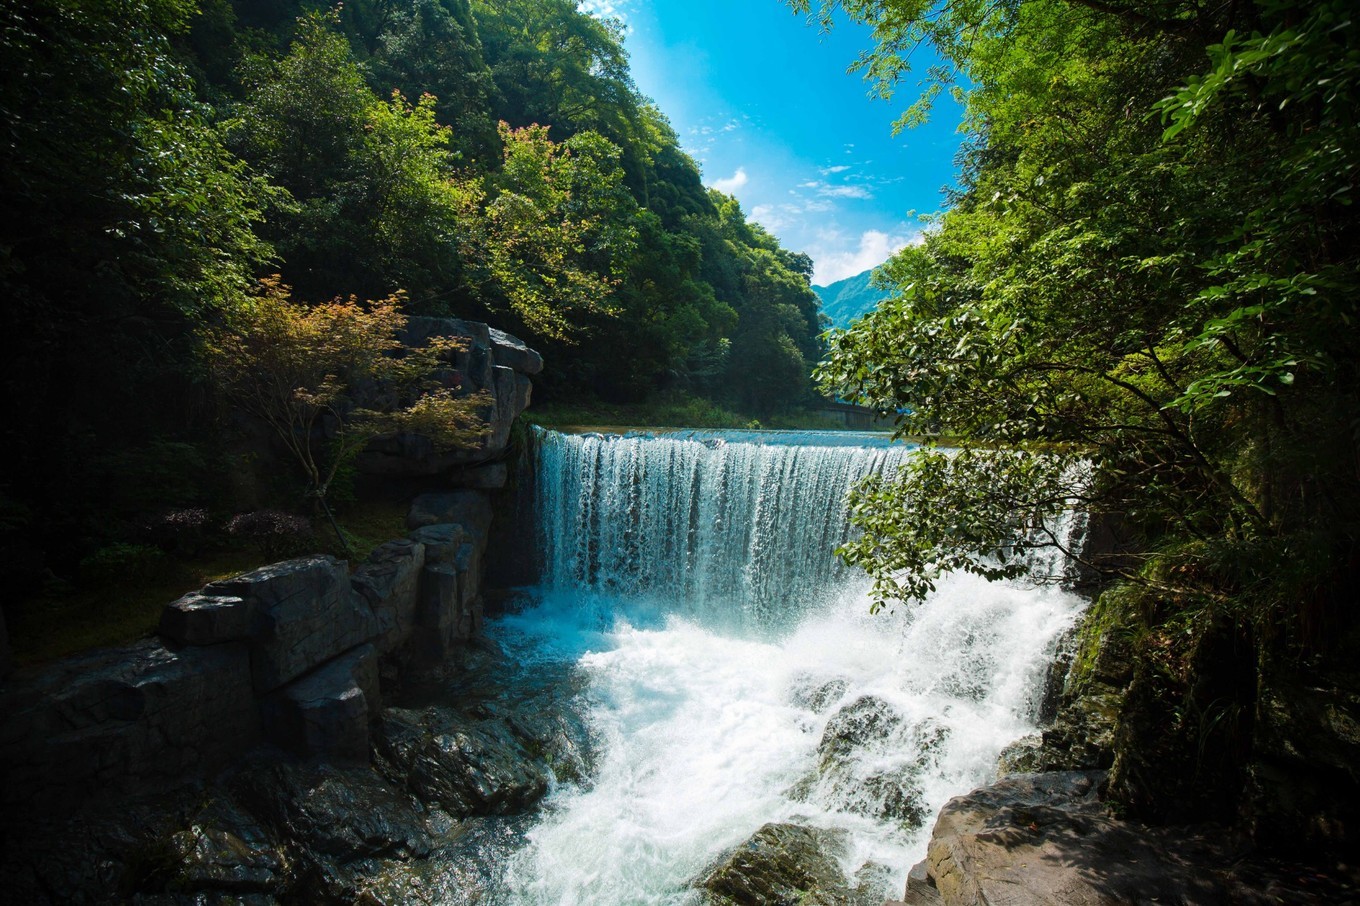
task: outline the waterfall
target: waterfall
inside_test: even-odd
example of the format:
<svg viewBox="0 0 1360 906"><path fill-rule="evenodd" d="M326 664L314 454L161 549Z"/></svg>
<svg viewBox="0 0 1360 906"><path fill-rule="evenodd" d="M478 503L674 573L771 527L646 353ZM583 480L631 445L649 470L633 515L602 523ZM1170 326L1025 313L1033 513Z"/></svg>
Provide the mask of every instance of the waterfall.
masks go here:
<svg viewBox="0 0 1360 906"><path fill-rule="evenodd" d="M556 589L577 589L644 597L664 596L667 608L716 621L757 626L788 622L823 605L839 590L851 572L831 554L851 532L843 502L852 485L869 474L894 472L913 447L887 443L883 435L804 432L690 432L658 435L538 434L538 522L547 582Z"/></svg>
<svg viewBox="0 0 1360 906"><path fill-rule="evenodd" d="M699 901L691 883L717 858L772 820L832 829L846 842L837 859L867 897L900 895L908 867L923 856L934 815L946 800L992 779L1000 748L1033 729L1044 671L1058 639L1078 615L1084 602L1062 589L951 574L925 602L871 616L868 577L837 562L833 550L849 536L844 494L862 476L899 469L913 450L867 434L697 431L656 435L536 434L534 487L544 571L535 605L499 620L491 630L520 657L570 664L576 705L598 752L588 780L560 788L506 870L504 890L494 901L510 904L691 904ZM1061 563L1036 562L1037 574L1062 574Z"/></svg>

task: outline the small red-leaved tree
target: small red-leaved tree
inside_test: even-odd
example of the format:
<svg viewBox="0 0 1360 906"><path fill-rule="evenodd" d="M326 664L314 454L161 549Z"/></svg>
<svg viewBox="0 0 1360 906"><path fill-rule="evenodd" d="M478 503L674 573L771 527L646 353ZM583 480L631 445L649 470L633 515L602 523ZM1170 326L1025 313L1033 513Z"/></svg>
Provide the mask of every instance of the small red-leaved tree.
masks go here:
<svg viewBox="0 0 1360 906"><path fill-rule="evenodd" d="M447 354L462 349L467 341L457 338L432 338L425 347L405 347L398 338L406 322L401 293L373 302L361 302L353 297L312 305L295 302L277 276L262 281L258 293L226 323L203 332L203 349L214 389L227 405L264 422L282 443L307 479L309 496L326 515L342 544L346 545L326 499L337 472L376 435L406 430L429 436L439 449L454 449L476 443L491 430L476 412L488 403L485 392L460 397L458 386L447 386ZM399 402L382 411L362 406L356 396L359 389Z"/></svg>

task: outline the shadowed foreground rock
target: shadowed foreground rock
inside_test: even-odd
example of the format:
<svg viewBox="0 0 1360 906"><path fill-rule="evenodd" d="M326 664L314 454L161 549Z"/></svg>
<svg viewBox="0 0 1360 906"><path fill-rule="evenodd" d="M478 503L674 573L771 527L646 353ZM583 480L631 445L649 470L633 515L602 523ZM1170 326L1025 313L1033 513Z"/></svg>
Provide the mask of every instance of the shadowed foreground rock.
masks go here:
<svg viewBox="0 0 1360 906"><path fill-rule="evenodd" d="M951 800L940 812L925 862L915 868L902 902L911 906L1102 906L1157 903L1184 906L1256 906L1284 903L1351 903L1345 884L1316 875L1300 878L1292 865L1244 861L1238 843L1219 826L1153 827L1113 818L1098 797L1106 775L1102 771L1017 775Z"/></svg>

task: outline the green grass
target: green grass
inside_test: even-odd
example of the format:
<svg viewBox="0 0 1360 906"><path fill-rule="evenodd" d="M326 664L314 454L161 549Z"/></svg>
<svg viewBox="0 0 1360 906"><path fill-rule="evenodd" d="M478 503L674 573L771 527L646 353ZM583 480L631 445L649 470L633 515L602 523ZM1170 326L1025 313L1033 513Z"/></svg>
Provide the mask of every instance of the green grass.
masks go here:
<svg viewBox="0 0 1360 906"><path fill-rule="evenodd" d="M213 581L237 575L286 557L267 558L257 548L238 542L225 542L194 557L171 560L156 575L121 585L55 587L36 597L6 607L7 626L16 663L21 666L37 665L93 648L126 644L155 632L164 605ZM351 565L359 564L377 545L406 535L407 502L378 500L354 504L336 516L349 541ZM317 525L313 551L345 557L332 530L323 518Z"/></svg>

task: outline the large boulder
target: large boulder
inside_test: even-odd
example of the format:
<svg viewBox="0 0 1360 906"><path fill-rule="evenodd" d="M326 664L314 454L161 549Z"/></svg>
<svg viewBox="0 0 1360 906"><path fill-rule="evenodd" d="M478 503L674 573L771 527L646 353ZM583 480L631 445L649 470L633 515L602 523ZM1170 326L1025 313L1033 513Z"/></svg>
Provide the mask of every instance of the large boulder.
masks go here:
<svg viewBox="0 0 1360 906"><path fill-rule="evenodd" d="M710 906L780 906L796 902L802 906L841 906L851 901L852 892L837 860L844 850L844 843L832 832L788 823L769 823L760 828L754 835L721 858L697 883Z"/></svg>
<svg viewBox="0 0 1360 906"><path fill-rule="evenodd" d="M489 328L489 337L494 353L494 360L497 365L508 367L519 373L532 376L541 372L544 364L541 355L529 347L516 337L494 328Z"/></svg>
<svg viewBox="0 0 1360 906"><path fill-rule="evenodd" d="M930 877L946 906L991 906L1014 903L1035 906L1107 906L1114 903L1177 903L1186 906L1208 906L1227 902L1222 877L1235 855L1221 834L1181 829L1151 828L1114 819L1097 797L1104 772L1064 772L1015 776L951 800L939 813L927 854Z"/></svg>
<svg viewBox="0 0 1360 906"><path fill-rule="evenodd" d="M205 587L204 595L239 598L248 602L251 610L251 668L256 693L266 693L278 688L336 656L380 635L380 624L363 599L352 590L346 564L329 556L317 555L277 563Z"/></svg>
<svg viewBox="0 0 1360 906"><path fill-rule="evenodd" d="M380 711L377 652L373 645L366 644L328 662L318 669L267 697L261 705L265 736L270 741L300 756L366 762L369 756L369 723Z"/></svg>
<svg viewBox="0 0 1360 906"><path fill-rule="evenodd" d="M205 594L201 591L187 594L164 607L157 632L163 638L182 645L209 645L249 638L252 628L250 603L238 596Z"/></svg>
<svg viewBox="0 0 1360 906"><path fill-rule="evenodd" d="M837 709L829 718L818 747L819 768L789 791L794 798L817 802L826 808L859 814L911 828L922 827L931 815L922 784L922 774L939 761L941 747L948 737L948 727L934 721L911 722L889 702L876 696L862 696ZM825 694L839 697L838 686L833 683Z"/></svg>
<svg viewBox="0 0 1360 906"><path fill-rule="evenodd" d="M59 810L84 805L94 794L137 791L177 782L190 773L221 768L259 741L259 726L252 686L250 653L242 642L176 649L150 639L123 649L101 650L70 658L26 682L11 684L0 703L5 719L0 725L0 780L4 810L17 812L32 808Z"/></svg>
<svg viewBox="0 0 1360 906"><path fill-rule="evenodd" d="M351 578L351 585L365 600L378 621L379 631L377 642L380 653L390 654L409 640L416 625L422 569L425 563L425 547L418 541L403 539L386 543L374 550Z"/></svg>

